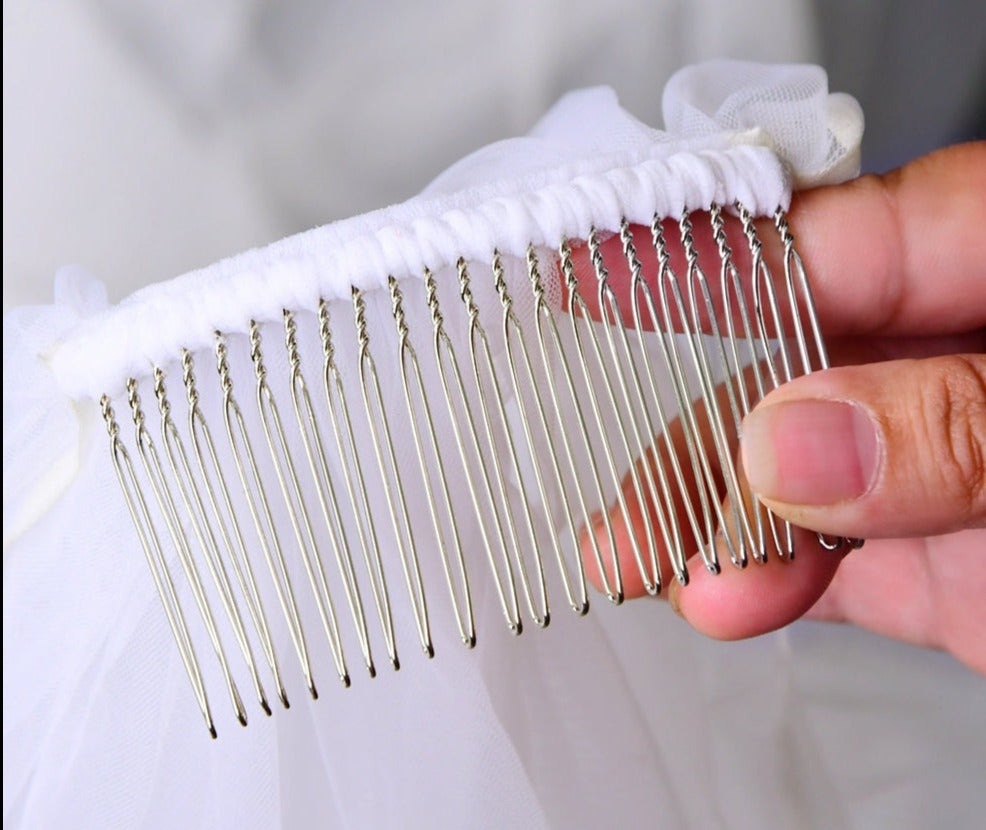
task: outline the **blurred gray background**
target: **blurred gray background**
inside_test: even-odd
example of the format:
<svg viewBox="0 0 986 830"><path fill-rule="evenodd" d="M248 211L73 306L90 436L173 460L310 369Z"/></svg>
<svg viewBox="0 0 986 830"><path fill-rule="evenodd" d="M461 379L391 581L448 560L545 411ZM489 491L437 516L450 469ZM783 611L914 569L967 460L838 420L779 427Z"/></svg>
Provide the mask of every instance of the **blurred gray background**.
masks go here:
<svg viewBox="0 0 986 830"><path fill-rule="evenodd" d="M981 0L932 4L918 0L787 0L690 0L610 0L606 4L553 0L447 4L444 0L344 2L256 0L106 0L33 2L4 2L4 306L49 301L53 274L60 265L79 262L107 283L113 301L141 286L309 227L402 200L459 157L490 141L525 132L562 91L599 82L613 85L625 106L648 124L660 125L660 92L666 78L682 64L710 57L819 62L829 70L831 87L857 95L867 115L864 168L884 170L937 146L986 133L986 6Z"/></svg>

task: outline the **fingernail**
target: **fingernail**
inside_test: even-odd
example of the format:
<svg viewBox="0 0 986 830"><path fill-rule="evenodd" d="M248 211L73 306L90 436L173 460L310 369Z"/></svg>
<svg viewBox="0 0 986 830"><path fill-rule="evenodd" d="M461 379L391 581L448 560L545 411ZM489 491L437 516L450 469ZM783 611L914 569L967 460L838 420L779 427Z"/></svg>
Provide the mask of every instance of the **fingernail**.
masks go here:
<svg viewBox="0 0 986 830"><path fill-rule="evenodd" d="M854 403L823 400L803 400L775 404L753 411L744 422L741 445L744 469L753 490L768 499L795 505L828 505L857 498L866 493L875 481L880 461L881 447L877 426L862 407Z"/></svg>

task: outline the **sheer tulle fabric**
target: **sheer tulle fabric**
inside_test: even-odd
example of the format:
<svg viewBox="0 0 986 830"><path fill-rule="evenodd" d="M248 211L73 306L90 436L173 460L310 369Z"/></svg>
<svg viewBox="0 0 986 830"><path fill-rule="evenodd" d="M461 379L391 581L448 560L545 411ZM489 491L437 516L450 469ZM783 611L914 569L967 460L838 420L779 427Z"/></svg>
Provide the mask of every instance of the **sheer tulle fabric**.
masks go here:
<svg viewBox="0 0 986 830"><path fill-rule="evenodd" d="M314 649L321 700L311 702L296 671L285 671L292 707L267 719L253 706L248 729L240 729L214 691L220 740L207 739L109 463L104 424L90 398L185 344L184 322L203 340L216 328L299 304L311 310L320 294L348 291L349 280L382 284L394 264L379 237L400 227L431 228L412 239L417 260L400 253L409 273L450 265L450 251L489 248L491 236L480 224L447 222L453 211L480 217L493 198L514 211L512 236L548 246L586 221L610 231L600 216L654 212L656 204L630 188L610 202L599 175L664 160L684 150L710 152L711 163L737 152L752 165L718 186L755 188L746 199L785 203L791 182L844 178L853 166L853 104L828 97L823 74L806 67L759 69L721 64L673 80L664 101L669 134L653 132L619 110L611 93L594 91L564 101L526 138L481 151L445 173L414 203L281 242L137 295L123 307L108 310L97 282L74 270L59 276L54 306L16 310L4 324L4 819L9 826L191 827L408 826L540 827L613 825L735 827L924 826L972 822L975 803L946 796L970 781L983 756L976 738L985 729L981 681L940 654L916 650L849 630L803 625L752 642L716 645L695 635L663 605L644 601L617 609L597 600L587 619L557 611L549 628L515 637L506 631L490 581L478 581L473 595L480 640L474 652L460 646L449 611L434 612L436 659L428 661L406 639L399 674L384 667L372 682L354 666L351 690L334 683L325 644ZM579 190L583 213L568 217L561 201L541 215L524 204L525 194L569 181L579 169L591 186ZM668 214L720 197L688 176L695 188L670 194ZM410 631L410 607L396 601L397 627ZM276 646L288 662L288 633L275 623ZM779 128L786 123L815 125L791 134ZM189 295L196 296L194 321L186 314ZM730 77L748 92L724 89ZM323 273L326 261L346 264ZM466 520L464 538L477 535Z"/></svg>

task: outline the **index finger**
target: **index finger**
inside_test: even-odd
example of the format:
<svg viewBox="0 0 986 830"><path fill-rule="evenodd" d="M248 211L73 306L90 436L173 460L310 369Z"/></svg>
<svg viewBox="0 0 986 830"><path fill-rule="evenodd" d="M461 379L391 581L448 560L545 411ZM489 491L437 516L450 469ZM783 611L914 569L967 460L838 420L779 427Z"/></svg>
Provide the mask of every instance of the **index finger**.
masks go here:
<svg viewBox="0 0 986 830"><path fill-rule="evenodd" d="M972 331L986 324L986 141L945 148L882 176L868 175L848 183L796 194L788 217L810 279L823 331L830 336L863 335L937 335Z"/></svg>
<svg viewBox="0 0 986 830"><path fill-rule="evenodd" d="M844 184L796 193L787 217L808 275L823 332L829 337L947 335L973 331L986 325L986 141L942 149L885 175L868 175ZM624 325L633 325L631 276L618 234L604 238L600 245L610 287L621 309ZM588 246L575 243L571 256L588 312L595 320L603 317L596 292L598 282ZM695 214L692 233L699 263L709 275L717 274L720 261L707 216ZM783 273L783 247L769 218L757 221L765 259L774 275ZM750 261L739 219L724 214L724 228L735 262L743 273L749 273ZM648 228L632 226L632 238L645 274L657 274L659 269ZM684 276L687 266L675 221L662 223L669 242L670 265L675 273ZM721 316L724 307L717 278L708 283L716 310ZM673 314L669 325L680 331L680 322ZM744 290L752 300L752 284L746 279Z"/></svg>

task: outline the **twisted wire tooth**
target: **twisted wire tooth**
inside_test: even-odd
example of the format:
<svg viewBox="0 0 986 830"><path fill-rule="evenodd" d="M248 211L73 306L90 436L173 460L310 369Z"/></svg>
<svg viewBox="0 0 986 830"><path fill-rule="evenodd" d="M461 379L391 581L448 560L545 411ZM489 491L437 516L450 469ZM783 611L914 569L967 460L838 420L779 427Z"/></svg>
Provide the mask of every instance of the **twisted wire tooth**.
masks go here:
<svg viewBox="0 0 986 830"><path fill-rule="evenodd" d="M756 340L753 335L754 326L750 318L743 284L728 241L721 206L714 202L709 210L714 240L720 257L720 288L722 296L722 315L725 320L731 366L726 364L727 383L736 390L739 406L733 409L733 426L738 437L742 431L742 419L764 395L764 382ZM752 546L753 558L760 563L767 560L766 524L770 525L773 541L779 541L776 526L757 497L751 492L747 501L745 489L740 490L741 501L734 507L748 516L752 513L754 521ZM748 348L748 369L744 372L744 361L740 356L739 343L741 338ZM747 372L751 375L755 385L755 400L752 400L746 377ZM738 314L742 328L738 337L734 318Z"/></svg>
<svg viewBox="0 0 986 830"><path fill-rule="evenodd" d="M773 277L762 251L762 245L751 214L743 204L737 201L734 206L739 216L751 256L750 277L752 283L754 314L762 363L766 368L773 389L781 384L771 342L767 329L766 313L763 301L765 292L777 338L777 349L786 378L791 378L791 365L782 321L778 309ZM764 508L757 495L753 494L758 510L763 509L767 516L775 549L782 558L792 559L795 554L794 531L790 521L780 520L771 510ZM759 400L763 398L766 387L761 370L761 361L757 361L757 350L748 332L751 343ZM783 540L780 536L777 525L779 520L783 528Z"/></svg>
<svg viewBox="0 0 986 830"><path fill-rule="evenodd" d="M593 522L580 485L573 448L568 439L567 413L550 369L554 357L565 381L566 401L570 404L577 426L576 432L582 439L579 449L584 452L591 478L592 493L601 518L610 555L608 570L596 532L588 532L593 560L605 594L612 603L618 605L624 601L623 577L612 519L606 505L603 482L599 470L599 463L592 445L586 417L553 311L547 301L535 248L532 244L527 247L527 270L535 304L535 324L541 362L546 371L547 385L570 471L576 483L575 491L579 499L586 528L592 528ZM559 250L561 257L560 261L566 285L570 291L575 279L568 244L563 242ZM625 500L621 500L619 506L626 521ZM573 301L570 296L568 310L571 315ZM576 337L576 347L581 350L581 341ZM584 366L584 354L579 363Z"/></svg>
<svg viewBox="0 0 986 830"><path fill-rule="evenodd" d="M779 206L774 215L774 221L784 247L784 262L785 282L788 292L795 332L805 375L813 371L800 311L795 283L795 278L801 291L801 298L811 331L820 369L824 370L830 368L829 358L822 334L816 305L803 261L794 246L795 242L785 212ZM864 545L864 539L842 539L838 537L831 539L820 533L816 535L821 545L828 550L837 550L844 542L856 550Z"/></svg>
<svg viewBox="0 0 986 830"><path fill-rule="evenodd" d="M235 596L233 592L203 500L199 485L190 465L184 443L171 416L171 404L167 397L164 371L159 367L154 367L154 391L159 407L161 436L170 469L195 538L202 553L242 656L247 666L254 689L261 707L268 716L271 712Z"/></svg>
<svg viewBox="0 0 986 830"><path fill-rule="evenodd" d="M520 419L540 498L543 505L549 504L548 488L549 484L542 472L542 455L546 455L551 474L550 485L560 498L574 548L575 585L561 547L561 534L551 533L550 538L568 604L579 616L587 613L589 604L584 571L577 534L578 530L570 494L564 482L556 441L549 424L545 405L519 321L513 310L513 301L507 286L501 258L498 251L494 251L492 261L494 287L502 307L501 330L506 351L506 365L515 399L520 410ZM469 277L464 261L459 260L460 280L463 284L463 299L470 305L465 295ZM478 308L474 315L470 308L470 319L475 318L478 331L470 336L480 336L485 344L487 339L478 322ZM584 526L591 527L591 518L582 498ZM518 362L518 357L526 379L528 395L524 395ZM483 349L490 363L489 346ZM551 373L546 365L545 372Z"/></svg>
<svg viewBox="0 0 986 830"><path fill-rule="evenodd" d="M490 454L517 567L529 612L537 625L543 627L549 624L550 614L542 555L535 530L528 488L523 476L516 446L506 412L499 380L493 362L486 333L480 324L478 309L473 301L470 311L469 343L473 385L476 390L487 442L486 447ZM499 426L506 455L515 473L515 479L520 492L520 523L515 515L505 485L506 478L495 436ZM461 294L465 300L472 297L464 260L460 259L458 265ZM447 353L453 354L453 346L439 318L434 335L441 340ZM429 287L429 300L438 312L437 285L433 275L428 271L425 282ZM534 576L533 585L524 551L525 543L534 562Z"/></svg>
<svg viewBox="0 0 986 830"><path fill-rule="evenodd" d="M314 682L306 637L301 621L294 590L288 571L279 534L272 515L271 506L258 465L255 451L239 405L235 397L228 357L228 349L225 336L217 331L215 335L216 366L223 394L223 411L225 430L241 486L254 527L256 537L269 571L309 692L314 699L319 695ZM261 379L265 373L258 371L258 375Z"/></svg>
<svg viewBox="0 0 986 830"><path fill-rule="evenodd" d="M296 422L321 512L324 526L328 533L364 663L371 678L376 675L361 596L335 491L325 455L323 441L308 387L301 369L301 358L297 340L297 324L293 313L285 309L282 313L285 331L285 344L289 365L289 382ZM321 559L313 562L322 578L318 587L328 595ZM300 489L296 494L304 511ZM318 550L312 537L311 541L316 557Z"/></svg>
<svg viewBox="0 0 986 830"><path fill-rule="evenodd" d="M263 357L260 327L256 321L251 321L249 329L250 353L256 379L256 400L264 434L279 487L293 533L332 655L338 677L344 686L350 686L350 680L333 601L309 513L283 425L273 393L267 381L267 373Z"/></svg>
<svg viewBox="0 0 986 830"><path fill-rule="evenodd" d="M396 453L375 363L370 348L365 298L359 288L351 287L359 354L358 360L361 391L377 463L384 488L387 507L389 513L422 650L429 658L434 655L426 597L420 570L419 556L407 507L405 490L396 457Z"/></svg>
<svg viewBox="0 0 986 830"><path fill-rule="evenodd" d="M335 360L335 347L331 329L328 303L322 298L318 308L319 332L323 356L323 387L336 449L342 471L349 505L352 509L364 565L370 582L371 592L391 666L397 671L400 666L394 631L393 616L377 531L371 507L362 464L357 447L352 417L348 404L341 374Z"/></svg>
<svg viewBox="0 0 986 830"><path fill-rule="evenodd" d="M451 500L450 487L436 432L430 404L426 392L416 351L410 341L410 334L403 305L403 297L396 279L390 276L388 282L398 337L398 358L407 413L424 488L424 492L443 570L460 638L469 648L475 644L475 632L470 589L459 530ZM453 560L458 574L458 588L452 566ZM441 499L441 508L436 499L436 489ZM446 534L444 524L448 525L450 533Z"/></svg>
<svg viewBox="0 0 986 830"><path fill-rule="evenodd" d="M277 690L278 697L285 708L290 706L281 675L279 665L253 569L247 554L245 538L233 504L230 491L209 426L201 410L192 354L186 349L181 350L182 379L188 404L187 424L202 487L208 498L212 518L223 544L223 550L232 568Z"/></svg>
<svg viewBox="0 0 986 830"><path fill-rule="evenodd" d="M714 447L725 482L730 504L742 505L741 489L732 453L728 441L724 416L716 390L716 378L713 370L708 341L702 334L701 311L705 309L711 331L711 338L716 357L727 371L725 386L730 411L735 419L739 419L739 411L733 384L729 379L728 362L709 283L700 264L689 217L685 214L679 220L679 230L687 264L686 282L691 321L687 339L694 366L699 376L702 400L708 419ZM757 545L745 510L736 508L733 512L736 535L730 553L733 564L741 568L746 566L748 559L748 549ZM721 525L724 537L729 540L731 535L726 525Z"/></svg>
<svg viewBox="0 0 986 830"><path fill-rule="evenodd" d="M587 240L592 264L597 280L597 296L610 358L620 396L620 405L616 400L608 374L605 382L624 440L624 449L631 457L630 473L641 509L645 530L649 535L649 574L656 594L662 587L661 566L658 558L657 537L651 519L651 510L645 509L648 504L656 515L665 550L672 561L682 561L684 556L682 539L676 513L665 488L658 494L657 456L649 453L654 432L640 411L646 408L638 369L634 360L619 304L611 287L597 232L591 228Z"/></svg>
<svg viewBox="0 0 986 830"><path fill-rule="evenodd" d="M432 342L434 357L455 440L484 550L497 593L502 613L511 632L519 635L523 629L511 556L503 511L509 509L502 478L498 476L495 447L491 456L481 445L476 421L455 352L444 328L444 320L438 304L437 286L429 270L425 272L426 299L432 322ZM494 480L497 488L494 494Z"/></svg>
<svg viewBox="0 0 986 830"><path fill-rule="evenodd" d="M433 329L432 334L435 356L454 423L456 406L448 389L451 380L458 394L457 403L465 414L475 458L479 460L487 491L487 506L492 513L499 551L503 564L503 574L491 554L489 560L501 595L508 626L516 635L523 631L517 601L515 576L519 576L521 587L528 610L536 625L546 626L549 618L544 572L526 500L522 498L527 539L536 562L538 594L536 598L524 556L518 524L509 496L500 449L497 445L495 425L505 425L504 441L511 442L498 383L491 365L489 385L483 385L479 360L482 344L477 344L478 328L470 327L470 361L473 371L472 382L479 404L480 422L483 428L481 440L452 341L445 329L445 322L438 301L438 285L432 272L425 270L426 299L432 317ZM520 471L516 461L516 454L511 443L508 452L519 477ZM480 522L484 522L483 510L477 507ZM464 464L470 463L459 446Z"/></svg>
<svg viewBox="0 0 986 830"><path fill-rule="evenodd" d="M664 361L644 359L644 375L648 382L650 407L639 389L641 407L648 435L660 436L688 522L694 538L707 558L706 548L712 544L713 532L710 521L706 532L707 540L703 545L703 530L688 494L689 489L679 455L671 436L670 423L662 398L661 380L674 382L672 365L665 337L671 326L662 327L654 302L653 294L643 275L643 267L638 257L629 222L624 218L621 223L620 235L623 253L631 272L631 299L633 319L640 355L648 356L643 314L645 310L655 330L655 338ZM686 585L689 577L686 562L687 553L678 528L676 534L674 547L669 549L673 570L680 584ZM660 450L654 445L652 452L666 506L671 517L676 518L675 501L665 467L659 457ZM658 370L663 364L666 373L658 377ZM699 471L698 462L692 462L692 470ZM704 496L704 490L699 488L700 496ZM651 413L652 408L657 422Z"/></svg>
<svg viewBox="0 0 986 830"><path fill-rule="evenodd" d="M190 587L196 605L204 623L222 672L236 717L244 727L247 723L247 716L235 681L232 675L216 625L213 613L206 596L198 569L192 557L190 542L179 517L173 494L168 484L156 447L146 427L136 379L130 377L126 383L129 404L135 428L135 440L145 474L171 540L178 554L179 561ZM162 561L162 569L167 575L167 565Z"/></svg>
<svg viewBox="0 0 986 830"><path fill-rule="evenodd" d="M110 440L112 462L127 508L132 520L158 595L198 706L212 738L218 738L198 660L170 574L167 568L161 543L150 514L145 497L136 476L130 455L119 436L119 428L109 396L103 394L100 400L100 407Z"/></svg>
<svg viewBox="0 0 986 830"><path fill-rule="evenodd" d="M651 224L651 242L658 261L656 283L659 305L655 309L652 294L644 291L644 298L648 303L648 310L659 332L658 342L681 418L683 438L691 469L701 473L696 479L696 490L702 513L704 534L699 534L696 538L705 540L700 549L706 569L714 574L719 573L720 567L715 541L715 526L724 527L725 522L710 459L698 425L685 366L672 320L672 304L682 329L681 339L685 342L694 357L691 331L679 280L671 265L670 253L664 236L661 217L655 214ZM737 556L730 533L722 535L733 562ZM682 489L683 496L688 504L687 489Z"/></svg>
<svg viewBox="0 0 986 830"><path fill-rule="evenodd" d="M568 293L568 312L578 364L596 429L596 436L602 449L603 459L616 492L617 503L626 527L634 527L630 507L622 486L623 464L629 464L630 478L638 505L646 505L642 484L624 424L620 416L614 390L609 378L599 342L591 320L591 314L579 288L569 243L565 240L559 247L559 255ZM630 547L644 588L649 594L656 595L660 588L654 568L648 568L645 559L645 551L635 533L630 535ZM602 384L609 410L617 416L617 441L624 458L622 463L618 462L609 438L610 434L587 355L586 342ZM646 509L640 511L645 532L646 553L651 562L656 559L656 537ZM612 551L614 571L619 566L615 546ZM619 575L619 591L622 595L622 575Z"/></svg>

